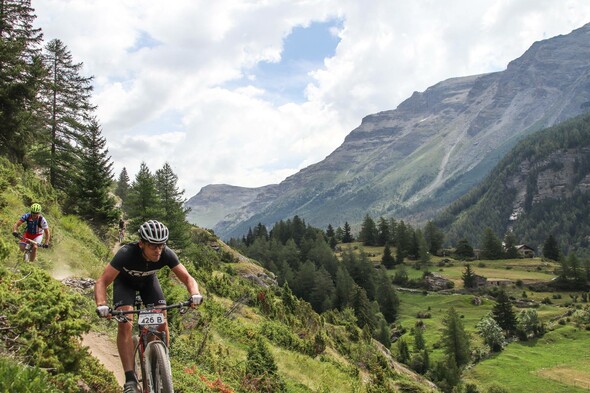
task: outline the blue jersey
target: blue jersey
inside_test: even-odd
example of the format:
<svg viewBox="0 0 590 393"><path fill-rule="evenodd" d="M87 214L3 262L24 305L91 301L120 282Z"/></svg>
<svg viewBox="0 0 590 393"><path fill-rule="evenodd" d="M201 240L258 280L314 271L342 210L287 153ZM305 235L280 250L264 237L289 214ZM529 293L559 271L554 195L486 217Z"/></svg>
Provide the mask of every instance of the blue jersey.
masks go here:
<svg viewBox="0 0 590 393"><path fill-rule="evenodd" d="M44 217L40 215L35 220L31 215L31 213L26 213L19 219L24 223L26 223L26 232L30 234L35 235L42 234L44 229L48 229L48 224Z"/></svg>

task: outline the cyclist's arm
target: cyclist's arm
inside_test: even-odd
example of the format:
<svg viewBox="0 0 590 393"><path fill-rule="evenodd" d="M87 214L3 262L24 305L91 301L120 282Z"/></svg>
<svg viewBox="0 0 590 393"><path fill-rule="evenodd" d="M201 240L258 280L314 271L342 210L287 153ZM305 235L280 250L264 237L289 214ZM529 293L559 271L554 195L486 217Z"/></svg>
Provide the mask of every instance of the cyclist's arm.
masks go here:
<svg viewBox="0 0 590 393"><path fill-rule="evenodd" d="M198 285L196 281L188 272L185 266L181 263L171 269L176 276L186 287L190 295L200 294Z"/></svg>
<svg viewBox="0 0 590 393"><path fill-rule="evenodd" d="M50 233L48 228L45 228L43 229L44 233L44 244L47 245L49 244L50 238Z"/></svg>
<svg viewBox="0 0 590 393"><path fill-rule="evenodd" d="M17 220L13 226L13 232L17 232L19 227L25 222L21 219L20 219L18 220Z"/></svg>
<svg viewBox="0 0 590 393"><path fill-rule="evenodd" d="M107 287L112 284L112 283L120 272L109 264L105 268L105 269L100 278L96 281L95 286L94 293L95 301L97 306L103 305L107 305Z"/></svg>

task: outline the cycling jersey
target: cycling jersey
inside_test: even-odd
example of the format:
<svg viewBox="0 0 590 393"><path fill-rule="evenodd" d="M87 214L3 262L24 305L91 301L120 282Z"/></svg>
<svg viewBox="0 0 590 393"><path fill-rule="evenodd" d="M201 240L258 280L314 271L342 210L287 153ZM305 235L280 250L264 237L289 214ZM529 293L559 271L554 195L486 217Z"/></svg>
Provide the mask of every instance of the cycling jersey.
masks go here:
<svg viewBox="0 0 590 393"><path fill-rule="evenodd" d="M143 256L142 251L137 242L132 242L121 247L113 259L110 263L111 266L120 272L115 279L113 287L113 303L115 308L125 305L133 305L136 291L140 293L142 299L145 305L165 305L166 303L163 293L156 275L157 271L166 266L173 268L180 264L178 257L172 250L167 247L163 249L160 259L156 262L147 261Z"/></svg>
<svg viewBox="0 0 590 393"><path fill-rule="evenodd" d="M167 266L171 269L180 264L178 257L171 249L165 247L158 262L151 262L146 260L143 256L142 251L137 242L132 242L121 247L110 263L112 267L119 271L121 276L132 281L139 282L147 276L154 275L159 270L165 266Z"/></svg>
<svg viewBox="0 0 590 393"><path fill-rule="evenodd" d="M25 233L32 235L38 235L43 233L43 230L48 229L48 224L44 217L40 215L35 220L30 213L25 213L19 220L26 224L26 229Z"/></svg>

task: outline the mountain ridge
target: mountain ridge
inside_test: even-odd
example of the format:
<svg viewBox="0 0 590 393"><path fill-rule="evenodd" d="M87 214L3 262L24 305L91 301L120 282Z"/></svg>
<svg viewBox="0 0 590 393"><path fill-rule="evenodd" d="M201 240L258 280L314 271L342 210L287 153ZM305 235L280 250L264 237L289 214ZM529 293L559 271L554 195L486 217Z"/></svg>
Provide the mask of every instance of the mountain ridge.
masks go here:
<svg viewBox="0 0 590 393"><path fill-rule="evenodd" d="M395 109L364 116L360 125L349 133L342 144L323 160L303 169L272 188L272 192L260 192L253 201L241 205L238 201L225 217L211 227L223 238L240 236L259 222L271 227L277 221L298 215L313 226L342 225L345 221L358 226L365 214L391 216L420 224L430 219L481 181L516 143L529 134L576 116L590 110L590 23L570 33L534 43L523 55L509 63L504 71L446 79L421 92L415 92ZM207 199L191 198L190 208L197 206L207 209L210 203ZM195 223L199 224L199 217L195 215Z"/></svg>

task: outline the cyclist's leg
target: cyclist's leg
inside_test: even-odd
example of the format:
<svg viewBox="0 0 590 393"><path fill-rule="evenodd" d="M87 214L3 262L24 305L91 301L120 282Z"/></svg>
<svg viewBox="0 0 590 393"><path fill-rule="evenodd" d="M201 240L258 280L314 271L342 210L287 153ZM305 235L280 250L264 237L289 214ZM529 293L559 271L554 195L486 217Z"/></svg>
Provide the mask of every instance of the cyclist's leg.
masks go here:
<svg viewBox="0 0 590 393"><path fill-rule="evenodd" d="M166 306L166 301L162 290L159 282L156 275L154 273L146 280L140 291L141 296L145 305L147 306L162 307ZM168 322L165 323L157 329L166 333L166 345L169 346L169 337Z"/></svg>
<svg viewBox="0 0 590 393"><path fill-rule="evenodd" d="M32 252L31 250L30 262L34 262L35 259L37 254L38 245L41 244L43 236L42 234L30 234L26 231L23 237L26 239L30 240L33 247Z"/></svg>
<svg viewBox="0 0 590 393"><path fill-rule="evenodd" d="M134 371L134 349L132 336L133 334L133 313L127 316L132 320L125 323L122 322L118 323L117 344L118 350L124 372ZM136 290L126 282L118 276L113 283L113 307L118 310L132 310L135 299Z"/></svg>

